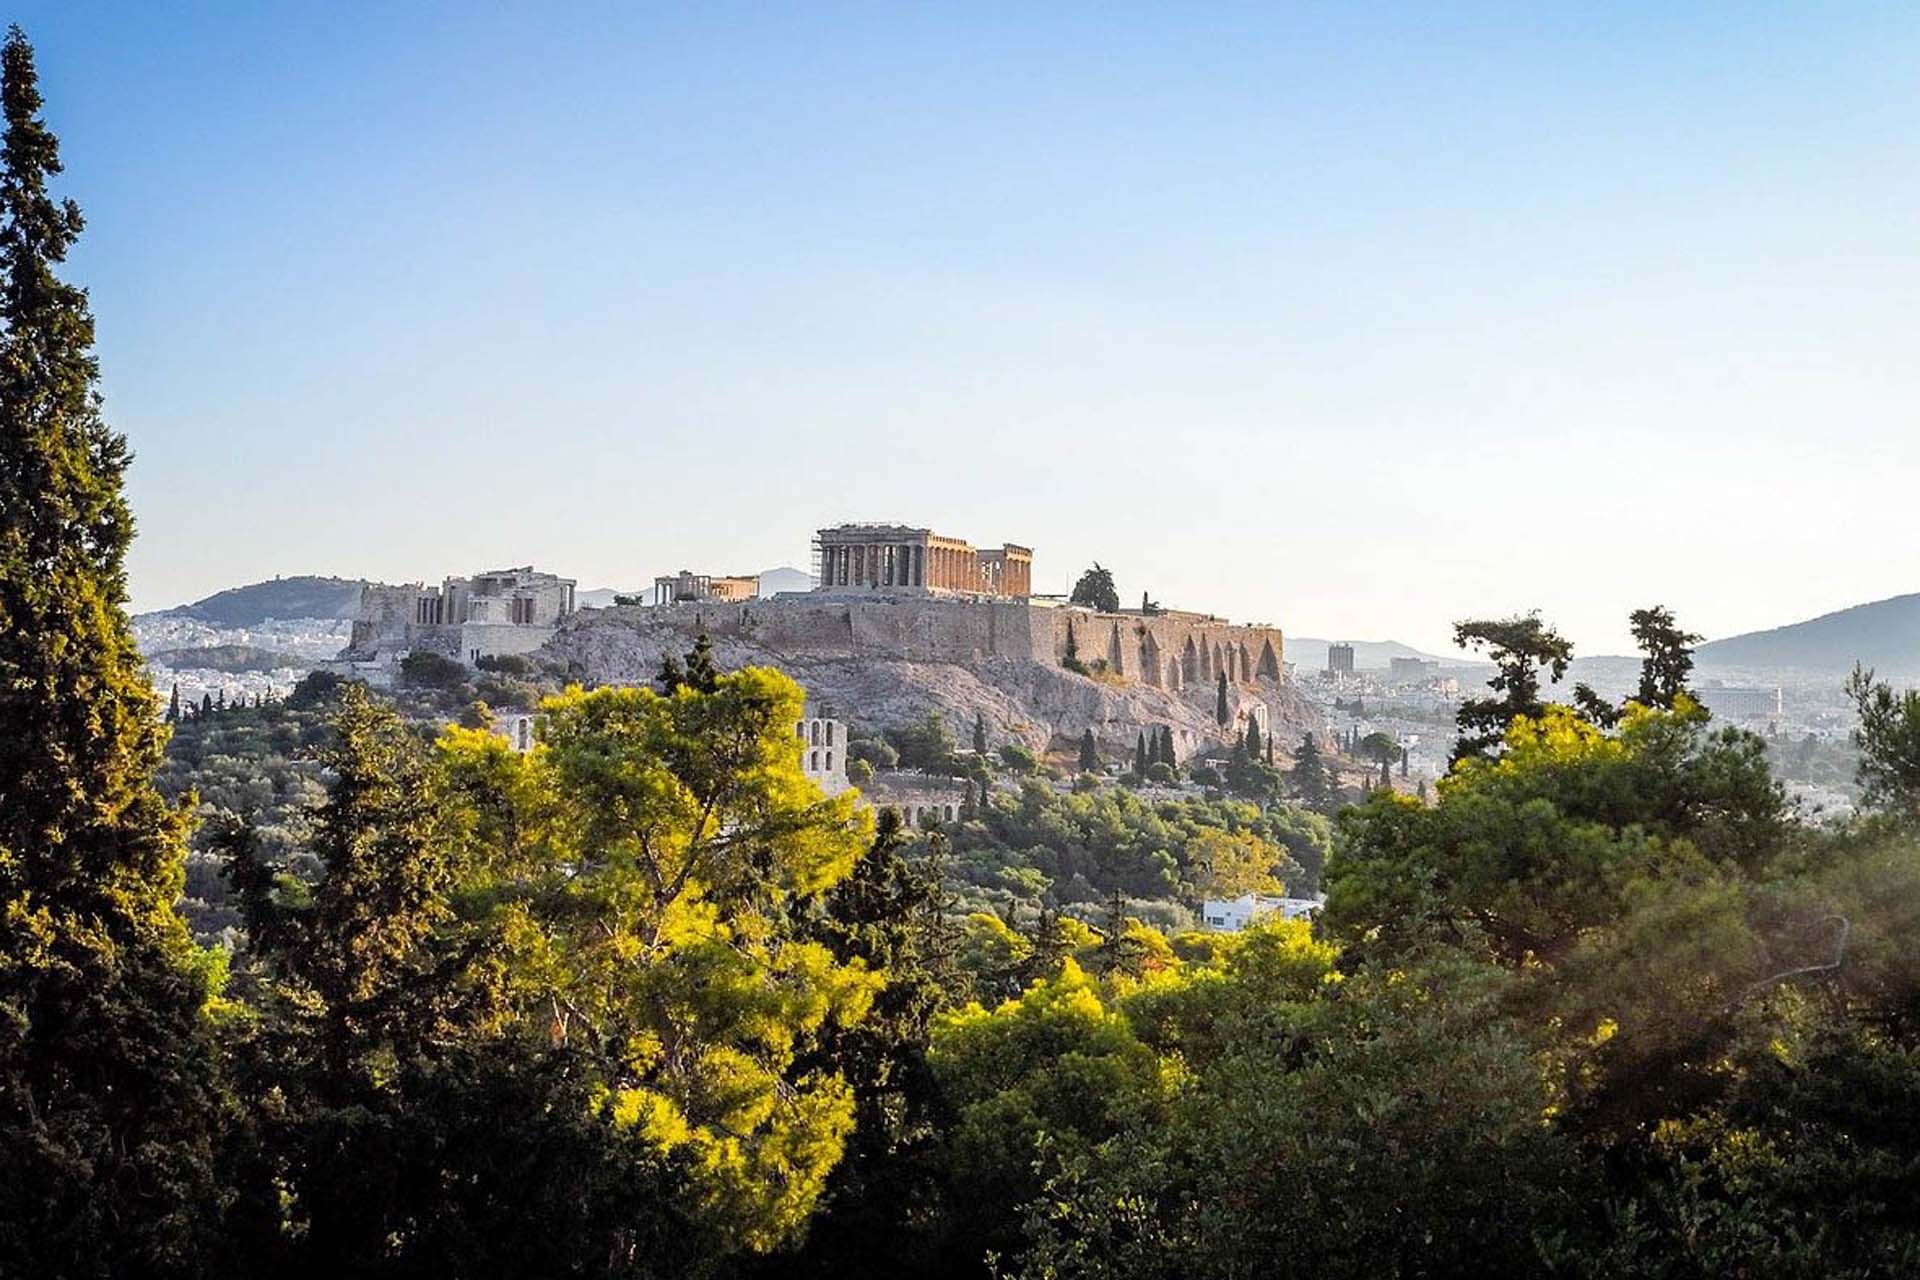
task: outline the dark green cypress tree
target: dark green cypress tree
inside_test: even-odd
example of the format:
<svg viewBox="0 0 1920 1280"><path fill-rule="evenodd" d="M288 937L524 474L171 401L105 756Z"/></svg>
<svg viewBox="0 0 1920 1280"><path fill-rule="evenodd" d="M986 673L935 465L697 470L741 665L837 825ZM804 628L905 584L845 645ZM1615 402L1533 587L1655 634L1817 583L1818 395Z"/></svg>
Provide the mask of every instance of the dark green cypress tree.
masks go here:
<svg viewBox="0 0 1920 1280"><path fill-rule="evenodd" d="M204 693L200 706L200 718L210 718L215 710L211 693Z"/></svg>
<svg viewBox="0 0 1920 1280"><path fill-rule="evenodd" d="M1090 727L1083 731L1079 749L1079 767L1082 772L1099 772L1102 766L1095 738Z"/></svg>
<svg viewBox="0 0 1920 1280"><path fill-rule="evenodd" d="M1305 734L1296 752L1295 763L1289 776L1295 796L1312 809L1322 809L1331 800L1332 788L1321 753L1311 734Z"/></svg>
<svg viewBox="0 0 1920 1280"><path fill-rule="evenodd" d="M1216 718L1217 723L1224 727L1231 719L1228 703L1228 682L1224 671L1217 676Z"/></svg>
<svg viewBox="0 0 1920 1280"><path fill-rule="evenodd" d="M701 693L710 693L716 691L719 672L713 658L713 647L709 635L703 630L698 634L693 648L687 656L686 669L686 683Z"/></svg>
<svg viewBox="0 0 1920 1280"><path fill-rule="evenodd" d="M663 696L670 696L686 682L686 673L678 656L669 652L662 655L661 662L655 677L655 690Z"/></svg>
<svg viewBox="0 0 1920 1280"><path fill-rule="evenodd" d="M1020 976L1023 983L1052 978L1059 974L1070 951L1061 925L1059 911L1051 906L1043 906L1034 932L1031 937L1031 950L1022 968Z"/></svg>
<svg viewBox="0 0 1920 1280"><path fill-rule="evenodd" d="M1143 730L1137 736L1135 757L1134 772L1137 777L1144 777L1148 767L1146 736Z"/></svg>
<svg viewBox="0 0 1920 1280"><path fill-rule="evenodd" d="M819 1062L847 1078L856 1100L856 1124L821 1211L810 1224L804 1247L766 1266L764 1275L802 1277L859 1275L874 1257L902 1258L925 1246L921 1225L939 1204L941 1163L937 1160L944 1108L927 1057L933 1017L954 993L953 950L945 925L944 836L932 835L926 862L916 869L902 853L907 836L894 809L879 813L874 843L850 876L826 893L821 912L810 920L811 932L842 961L856 960L889 976L866 1019L856 1027L830 1029Z"/></svg>
<svg viewBox="0 0 1920 1280"><path fill-rule="evenodd" d="M1247 730L1245 740L1245 748L1248 760L1259 760L1261 749L1261 737L1257 722L1250 713L1247 719Z"/></svg>
<svg viewBox="0 0 1920 1280"><path fill-rule="evenodd" d="M172 683L169 703L165 718L167 724L174 725L179 723L181 716L181 707L178 681Z"/></svg>
<svg viewBox="0 0 1920 1280"><path fill-rule="evenodd" d="M978 754L984 756L988 749L987 733L983 713L977 710L975 723L973 729L973 750Z"/></svg>
<svg viewBox="0 0 1920 1280"><path fill-rule="evenodd" d="M0 726L0 1046L0 1276L178 1275L198 1271L211 1251L204 1235L217 1218L212 1171L216 1079L202 1011L208 992L186 928L172 908L183 883L187 817L164 801L152 781L167 735L125 612L125 558L134 528L122 489L130 452L101 417L91 317L85 293L55 274L83 226L79 208L50 194L47 181L61 171L56 139L43 123L32 48L16 26L0 52L0 95L6 126L0 153Z"/></svg>

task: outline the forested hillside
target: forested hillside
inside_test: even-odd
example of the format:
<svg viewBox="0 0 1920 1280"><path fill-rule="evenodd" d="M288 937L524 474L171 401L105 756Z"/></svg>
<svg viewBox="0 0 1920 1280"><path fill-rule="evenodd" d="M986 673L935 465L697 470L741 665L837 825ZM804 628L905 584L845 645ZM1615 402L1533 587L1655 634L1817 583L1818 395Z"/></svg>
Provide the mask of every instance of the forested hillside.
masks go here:
<svg viewBox="0 0 1920 1280"><path fill-rule="evenodd" d="M352 620L358 611L364 580L313 576L293 576L224 590L193 603L164 611L164 615L185 618L223 628L253 627L267 621L311 618L341 620Z"/></svg>

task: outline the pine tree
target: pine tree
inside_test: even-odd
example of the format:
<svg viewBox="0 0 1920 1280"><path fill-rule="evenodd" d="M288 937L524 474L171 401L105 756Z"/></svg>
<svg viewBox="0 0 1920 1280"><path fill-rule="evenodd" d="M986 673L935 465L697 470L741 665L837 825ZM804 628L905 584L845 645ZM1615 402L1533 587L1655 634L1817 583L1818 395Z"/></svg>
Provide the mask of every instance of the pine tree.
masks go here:
<svg viewBox="0 0 1920 1280"><path fill-rule="evenodd" d="M1110 571L1095 562L1091 569L1085 572L1077 582L1069 597L1070 603L1085 606L1102 613L1117 613L1119 609L1119 598Z"/></svg>
<svg viewBox="0 0 1920 1280"><path fill-rule="evenodd" d="M977 711L975 723L973 729L973 750L979 755L984 756L988 749L988 743L986 727L983 712Z"/></svg>
<svg viewBox="0 0 1920 1280"><path fill-rule="evenodd" d="M1217 681L1216 716L1217 723L1224 727L1231 719L1228 703L1228 682L1224 671L1218 674Z"/></svg>
<svg viewBox="0 0 1920 1280"><path fill-rule="evenodd" d="M677 655L669 652L662 655L661 662L655 677L655 688L662 696L670 696L686 683L686 672Z"/></svg>
<svg viewBox="0 0 1920 1280"><path fill-rule="evenodd" d="M1079 767L1082 772L1097 773L1102 767L1096 741L1090 727L1083 731L1079 752Z"/></svg>
<svg viewBox="0 0 1920 1280"><path fill-rule="evenodd" d="M221 687L215 700L214 705L215 710L221 712L225 712L227 705L224 687Z"/></svg>
<svg viewBox="0 0 1920 1280"><path fill-rule="evenodd" d="M182 885L187 818L164 801L152 782L167 736L125 613L125 559L134 526L121 489L130 452L101 417L91 317L85 293L55 274L83 226L79 208L48 193L48 180L61 171L57 141L43 124L32 48L16 26L0 52L0 98L7 124L0 150L0 726L0 1055L0 1275L169 1275L198 1270L217 1211L212 1199L213 1066L201 1011L208 995L186 929L172 907Z"/></svg>

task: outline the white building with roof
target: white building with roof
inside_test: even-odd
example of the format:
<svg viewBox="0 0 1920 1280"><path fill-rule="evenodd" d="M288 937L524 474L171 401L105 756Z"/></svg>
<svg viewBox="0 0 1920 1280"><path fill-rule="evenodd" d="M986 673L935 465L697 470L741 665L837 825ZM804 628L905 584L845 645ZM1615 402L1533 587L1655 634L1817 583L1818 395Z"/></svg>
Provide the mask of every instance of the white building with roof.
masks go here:
<svg viewBox="0 0 1920 1280"><path fill-rule="evenodd" d="M1201 914L1203 928L1216 932L1238 932L1268 917L1278 915L1285 920L1304 919L1323 905L1323 898L1293 898L1249 893L1232 899L1204 901Z"/></svg>

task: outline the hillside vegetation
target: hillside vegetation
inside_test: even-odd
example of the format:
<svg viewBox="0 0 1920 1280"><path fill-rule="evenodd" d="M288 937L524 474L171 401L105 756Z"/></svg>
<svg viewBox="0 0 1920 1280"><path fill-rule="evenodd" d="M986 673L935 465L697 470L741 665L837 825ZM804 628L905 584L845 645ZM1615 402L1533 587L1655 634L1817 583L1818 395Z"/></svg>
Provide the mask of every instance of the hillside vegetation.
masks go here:
<svg viewBox="0 0 1920 1280"><path fill-rule="evenodd" d="M274 619L318 618L351 621L357 614L365 580L314 576L294 576L223 590L194 603L162 612L224 628L250 627Z"/></svg>

